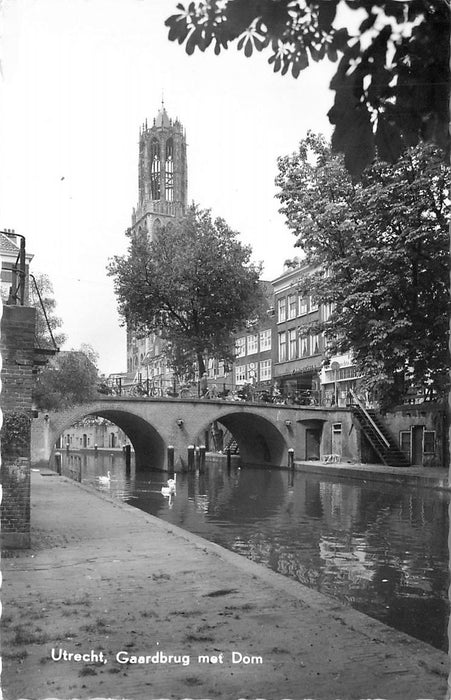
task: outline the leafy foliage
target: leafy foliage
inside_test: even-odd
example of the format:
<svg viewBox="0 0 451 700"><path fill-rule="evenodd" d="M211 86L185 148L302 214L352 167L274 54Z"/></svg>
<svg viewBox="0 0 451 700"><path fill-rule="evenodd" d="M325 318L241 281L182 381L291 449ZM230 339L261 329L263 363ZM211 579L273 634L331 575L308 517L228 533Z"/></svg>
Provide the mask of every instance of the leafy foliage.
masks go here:
<svg viewBox="0 0 451 700"><path fill-rule="evenodd" d="M305 283L320 303L335 305L332 315L316 327L316 332L324 331L330 343L329 353L352 350L355 361L367 378L368 383L386 401L395 402L403 388L401 380L407 371L413 383L427 385L441 396L446 389L449 365L448 338L449 286L448 272L449 168L443 163L443 154L433 145L420 145L407 150L393 166L378 160L364 172L361 183L353 183L344 166L342 156L334 155L323 137L310 133L300 144L298 153L279 159L279 174L276 181L281 190L278 196L290 227L298 238L297 243L317 270Z"/></svg>
<svg viewBox="0 0 451 700"><path fill-rule="evenodd" d="M38 376L34 392L34 401L38 409L45 410L56 410L65 408L72 405L82 403L96 398L97 394L98 372L96 366L82 350L70 350L59 354Z"/></svg>
<svg viewBox="0 0 451 700"><path fill-rule="evenodd" d="M127 256L113 258L109 266L109 274L113 276L121 315L130 327L143 334L157 333L167 342L166 351L175 370L181 376L189 374L196 359L200 375L205 369L204 358L233 359L234 349L231 345L231 334L259 311L262 298L258 282L260 267L250 262L251 250L237 241L237 234L231 230L223 219L218 218L213 221L209 211L200 210L193 205L183 219L173 225L164 227L152 242L145 233L130 235L130 244Z"/></svg>
<svg viewBox="0 0 451 700"><path fill-rule="evenodd" d="M197 48L204 52L212 43L216 54L233 42L249 57L255 51L270 50L269 62L275 71L284 75L290 71L295 79L312 61L319 61L326 57L332 61L341 60L330 87L335 91L335 103L328 115L334 125L333 148L345 154L346 167L357 176L374 157L376 146L382 159L394 162L406 146L416 145L420 139L430 140L446 150L448 146L449 20L449 4L443 0L268 0L209 0L204 2L177 5L179 13L168 17L169 39L184 44L189 55ZM347 27L355 23L359 28L352 34Z"/></svg>
<svg viewBox="0 0 451 700"><path fill-rule="evenodd" d="M0 434L2 459L7 459L17 457L25 457L29 456L30 440L30 425L31 421L30 417L23 413L14 411L15 412L5 412L3 415L3 420Z"/></svg>
<svg viewBox="0 0 451 700"><path fill-rule="evenodd" d="M36 283L39 293L37 292L35 284L31 281L29 294L30 300L30 306L36 308L36 337L37 347L44 348L53 348L54 346L49 330L49 325L57 347L62 346L66 340L65 334L61 332L56 332L62 327L62 320L55 315L56 302L53 295L54 293L52 284L48 276L44 274L37 274L35 277ZM40 295L45 311L45 315L39 297Z"/></svg>

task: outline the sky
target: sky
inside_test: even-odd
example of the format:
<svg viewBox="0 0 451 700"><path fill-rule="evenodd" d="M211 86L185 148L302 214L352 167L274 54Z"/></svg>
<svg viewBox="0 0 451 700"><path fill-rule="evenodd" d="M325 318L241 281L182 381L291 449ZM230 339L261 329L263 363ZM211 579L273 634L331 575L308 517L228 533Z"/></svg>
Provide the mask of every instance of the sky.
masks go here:
<svg viewBox="0 0 451 700"><path fill-rule="evenodd" d="M264 53L247 58L233 46L218 57L211 51L188 56L182 46L168 40L164 20L176 11L177 0L0 0L0 102L0 229L10 228L26 237L27 252L34 255L30 271L49 275L67 338L65 350L89 343L99 355L99 369L107 374L126 370L125 332L118 315L112 280L105 272L110 257L126 253L127 242L125 236L138 196L138 142L140 125L157 115L163 98L168 116L180 119L187 133L188 199L224 218L253 251L253 260L263 262L263 278L272 280L282 273L284 261L299 253L276 200L277 157L293 153L309 129L331 136L331 127L326 116L334 98L327 86L337 66L326 61L309 67L298 79L273 73Z"/></svg>

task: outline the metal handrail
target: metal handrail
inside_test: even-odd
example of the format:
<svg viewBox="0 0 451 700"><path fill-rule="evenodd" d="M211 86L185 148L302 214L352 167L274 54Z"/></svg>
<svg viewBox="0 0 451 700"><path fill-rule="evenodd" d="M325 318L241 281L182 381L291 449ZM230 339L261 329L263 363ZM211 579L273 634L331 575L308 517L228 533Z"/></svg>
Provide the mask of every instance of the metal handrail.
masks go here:
<svg viewBox="0 0 451 700"><path fill-rule="evenodd" d="M378 427L365 408L360 400L350 387L350 392L352 397L356 402L358 406L377 433L387 447L390 447L390 444Z"/></svg>

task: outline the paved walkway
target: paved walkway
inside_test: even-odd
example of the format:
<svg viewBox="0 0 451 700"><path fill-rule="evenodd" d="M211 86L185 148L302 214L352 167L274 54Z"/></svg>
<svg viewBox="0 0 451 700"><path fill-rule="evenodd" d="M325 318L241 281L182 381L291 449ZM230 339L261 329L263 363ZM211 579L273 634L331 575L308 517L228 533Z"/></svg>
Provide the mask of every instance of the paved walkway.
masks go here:
<svg viewBox="0 0 451 700"><path fill-rule="evenodd" d="M429 646L389 628L299 584L154 517L66 479L33 472L32 477L32 550L3 559L3 690L6 700L54 698L113 698L140 699L223 698L229 700L240 698L342 700L381 698L388 700L445 699L449 657Z"/></svg>

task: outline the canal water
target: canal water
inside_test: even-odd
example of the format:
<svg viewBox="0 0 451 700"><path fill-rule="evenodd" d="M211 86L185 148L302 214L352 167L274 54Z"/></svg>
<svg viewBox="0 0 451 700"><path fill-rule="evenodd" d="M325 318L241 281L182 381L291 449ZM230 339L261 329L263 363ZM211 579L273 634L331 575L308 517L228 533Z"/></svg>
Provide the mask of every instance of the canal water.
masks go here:
<svg viewBox="0 0 451 700"><path fill-rule="evenodd" d="M66 475L82 481L138 508L205 538L345 603L395 628L446 651L448 647L447 625L449 573L448 569L449 493L440 490L382 484L378 482L334 478L277 469L238 468L207 464L204 473L177 474L176 495L166 498L160 491L166 483L164 473L150 470L137 471L133 464L127 472L122 453L101 453L96 456L90 452L63 454L62 472ZM111 480L106 485L99 483L98 476L109 472Z"/></svg>

